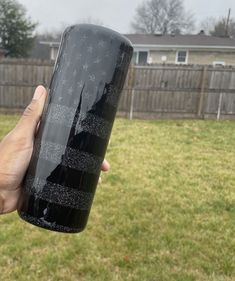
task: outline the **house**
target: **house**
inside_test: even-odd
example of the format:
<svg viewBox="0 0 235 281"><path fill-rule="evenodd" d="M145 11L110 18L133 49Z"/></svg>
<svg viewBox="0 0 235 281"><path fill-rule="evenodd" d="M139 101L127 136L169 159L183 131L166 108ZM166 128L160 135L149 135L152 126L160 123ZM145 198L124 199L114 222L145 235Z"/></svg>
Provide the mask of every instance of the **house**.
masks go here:
<svg viewBox="0 0 235 281"><path fill-rule="evenodd" d="M212 65L235 65L235 39L218 37L205 35L202 31L198 35L163 35L141 34L126 34L126 35L132 43L134 47L134 54L132 60L133 63L142 65L147 64L157 64L161 63L176 64L196 64L205 65L203 64Z"/></svg>
<svg viewBox="0 0 235 281"><path fill-rule="evenodd" d="M56 60L57 55L59 48L60 43L58 42L54 42L42 41L39 43L45 47L48 46L50 47L50 53L48 59L52 60Z"/></svg>
<svg viewBox="0 0 235 281"><path fill-rule="evenodd" d="M199 34L193 35L170 35L148 34L124 34L132 43L134 48L134 52L132 60L133 64L141 65L165 63L170 64L198 64L205 65L203 64L212 65L235 65L235 39L222 37L218 37L205 35L202 30ZM59 42L41 42L41 44L50 46L50 59L55 61L59 46Z"/></svg>

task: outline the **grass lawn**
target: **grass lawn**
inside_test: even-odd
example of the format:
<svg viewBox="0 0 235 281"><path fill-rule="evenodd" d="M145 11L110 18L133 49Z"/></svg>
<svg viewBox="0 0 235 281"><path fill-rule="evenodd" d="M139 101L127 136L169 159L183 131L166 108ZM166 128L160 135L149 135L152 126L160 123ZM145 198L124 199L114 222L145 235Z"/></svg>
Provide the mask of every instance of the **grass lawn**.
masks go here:
<svg viewBox="0 0 235 281"><path fill-rule="evenodd" d="M170 280L185 281L235 281L235 122L223 121L132 121L117 118L107 154L112 167L108 174L103 175L103 181L97 191L87 228L81 234L67 234L55 233L35 227L19 219L16 213L0 216L0 280L9 281L21 280L60 281L111 281L115 280L162 281ZM2 138L15 124L18 116L2 116L0 118L0 134Z"/></svg>

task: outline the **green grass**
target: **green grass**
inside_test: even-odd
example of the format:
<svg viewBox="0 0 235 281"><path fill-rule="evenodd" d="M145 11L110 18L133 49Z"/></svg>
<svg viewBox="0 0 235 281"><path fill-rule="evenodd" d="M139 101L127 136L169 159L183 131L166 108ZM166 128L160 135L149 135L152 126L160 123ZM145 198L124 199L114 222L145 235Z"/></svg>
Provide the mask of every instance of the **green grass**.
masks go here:
<svg viewBox="0 0 235 281"><path fill-rule="evenodd" d="M16 213L0 216L0 280L9 281L15 280L66 281L109 281L114 280L163 281L167 280L188 281L235 281L235 122L197 121L132 121L116 119L111 140L106 156L111 164L111 171L102 177L103 181L97 192L86 230L79 234L58 234L35 227L20 220ZM14 125L18 116L1 116L0 121L1 137Z"/></svg>

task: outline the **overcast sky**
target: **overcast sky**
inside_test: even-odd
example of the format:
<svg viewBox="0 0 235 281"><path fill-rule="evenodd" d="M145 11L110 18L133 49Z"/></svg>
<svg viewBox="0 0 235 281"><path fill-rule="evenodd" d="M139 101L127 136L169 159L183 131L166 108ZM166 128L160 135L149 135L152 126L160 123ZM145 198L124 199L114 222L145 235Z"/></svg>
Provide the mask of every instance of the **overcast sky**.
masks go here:
<svg viewBox="0 0 235 281"><path fill-rule="evenodd" d="M28 12L27 14L35 21L39 23L37 29L41 32L59 29L63 26L80 22L84 19L91 18L100 21L105 25L122 33L129 33L131 30L130 23L135 13L135 9L142 0L74 0L17 0L25 6ZM195 19L199 22L204 18L211 16L218 17L227 15L229 7L232 9L232 17L235 17L235 0L212 0L210 4L204 0L184 0L186 10L190 10L194 15Z"/></svg>

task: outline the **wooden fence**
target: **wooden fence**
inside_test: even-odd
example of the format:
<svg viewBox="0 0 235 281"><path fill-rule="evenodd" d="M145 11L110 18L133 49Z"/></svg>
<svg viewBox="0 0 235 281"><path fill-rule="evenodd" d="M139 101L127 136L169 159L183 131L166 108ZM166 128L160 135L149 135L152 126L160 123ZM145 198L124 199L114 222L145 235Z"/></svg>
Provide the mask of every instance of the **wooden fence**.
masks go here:
<svg viewBox="0 0 235 281"><path fill-rule="evenodd" d="M120 103L119 110L122 114L131 118L135 117L150 118L204 118L231 119L235 118L235 68L224 67L200 66L164 65L160 65L152 67L136 67L130 69L128 77L122 96Z"/></svg>
<svg viewBox="0 0 235 281"><path fill-rule="evenodd" d="M131 119L135 118L212 118L235 119L235 68L223 67L202 66L164 65L155 65L157 66L130 67L119 105L118 114ZM49 61L17 59L5 59L0 62L0 112L14 112L22 110L30 102L35 87L39 84L49 85L53 69L53 63Z"/></svg>
<svg viewBox="0 0 235 281"><path fill-rule="evenodd" d="M8 113L9 112L13 112L22 111L30 101L32 97L35 88L38 84L42 84L48 87L50 79L52 75L53 67L53 63L49 61L18 59L5 59L0 61L0 111Z"/></svg>

